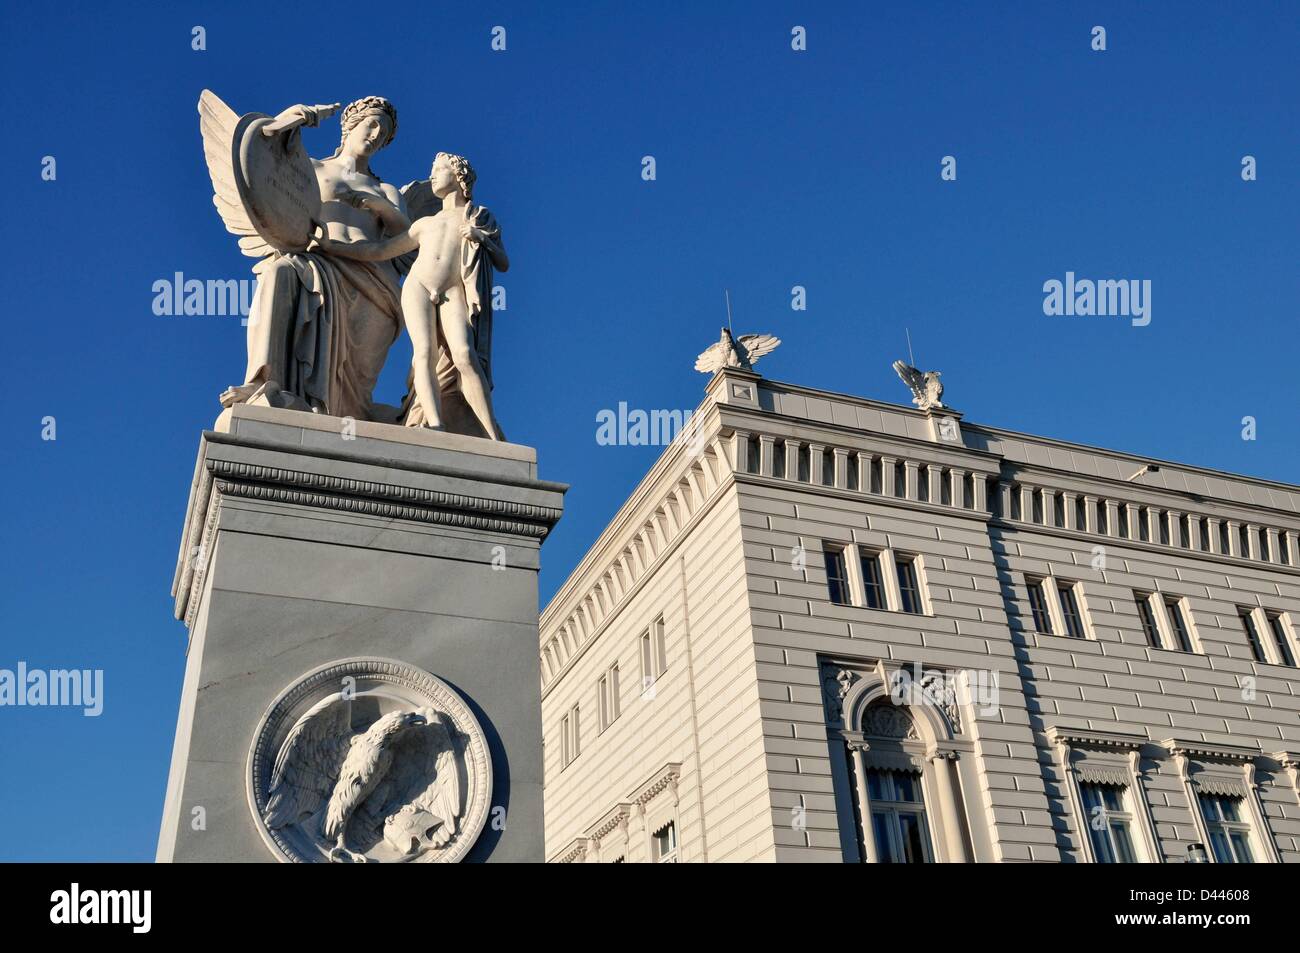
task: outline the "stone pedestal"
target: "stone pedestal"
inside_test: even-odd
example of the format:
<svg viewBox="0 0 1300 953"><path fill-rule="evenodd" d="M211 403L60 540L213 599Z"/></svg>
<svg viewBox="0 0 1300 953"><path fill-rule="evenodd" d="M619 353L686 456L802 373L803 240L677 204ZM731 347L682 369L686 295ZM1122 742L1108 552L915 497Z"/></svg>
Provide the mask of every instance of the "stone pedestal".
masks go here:
<svg viewBox="0 0 1300 953"><path fill-rule="evenodd" d="M433 676L441 696L465 702L457 711L480 727L477 775L467 748L464 767L470 792L491 790L484 823L474 838L462 837L455 860L543 861L541 726L539 688L537 574L540 543L561 514L564 485L538 480L533 449L468 437L240 404L225 412L201 442L173 589L176 615L189 629L188 658L157 857L161 861L266 861L304 858L277 849L259 817L255 761L266 776L302 707L291 707L309 674L348 671L338 663L367 658ZM252 751L263 736L270 746L255 758Z"/></svg>

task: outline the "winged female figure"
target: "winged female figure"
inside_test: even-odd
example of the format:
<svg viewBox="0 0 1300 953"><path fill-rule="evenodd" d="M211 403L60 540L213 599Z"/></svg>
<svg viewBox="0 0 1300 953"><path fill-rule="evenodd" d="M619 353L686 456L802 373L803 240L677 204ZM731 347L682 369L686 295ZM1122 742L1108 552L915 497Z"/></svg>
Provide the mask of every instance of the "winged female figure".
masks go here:
<svg viewBox="0 0 1300 953"><path fill-rule="evenodd" d="M349 104L341 114L342 139L333 156L308 160L300 139L301 128L315 126L339 110L339 104L293 106L274 117L252 114L240 117L212 92L204 89L199 101L200 127L217 210L244 254L256 259L257 285L248 320L245 380L221 394L222 405L253 402L368 420L394 420L398 409L373 403L374 385L401 327L399 272L392 261L359 261L309 246L313 231L337 242L379 241L408 227L402 194L370 168L371 158L394 139L398 113L389 100L372 95Z"/></svg>

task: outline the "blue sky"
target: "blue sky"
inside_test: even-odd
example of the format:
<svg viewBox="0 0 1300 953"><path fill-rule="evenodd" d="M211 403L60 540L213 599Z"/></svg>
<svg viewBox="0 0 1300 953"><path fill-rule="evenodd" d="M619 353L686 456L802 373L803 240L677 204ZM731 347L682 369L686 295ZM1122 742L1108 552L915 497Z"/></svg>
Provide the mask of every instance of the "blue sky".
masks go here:
<svg viewBox="0 0 1300 953"><path fill-rule="evenodd" d="M538 447L542 476L571 483L566 516L543 550L542 600L550 596L658 454L658 449L596 445L596 414L605 407L694 408L706 381L692 366L724 320L723 287L732 289L736 331L773 331L785 344L759 368L772 378L903 403L909 397L889 366L912 342L918 364L943 371L947 399L974 421L1294 483L1300 458L1296 395L1300 156L1297 8L1283 3L763 4L387 4L371 8L325 3L5 8L0 44L10 132L0 160L11 200L4 285L7 315L2 407L6 512L0 666L103 668L106 710L96 719L68 709L0 708L0 859L146 859L154 853L184 664L184 628L171 618L169 589L199 434L219 413L215 395L242 376L245 335L237 317L156 317L151 284L178 271L196 278L248 277L247 266L213 210L194 105L207 86L242 113L385 94L400 110L399 135L374 166L390 182L422 177L439 149L468 154L480 174L475 196L499 216L512 262L494 341L497 412L512 440ZM1153 321L1143 329L1117 318L1044 316L1042 284L1065 275L1151 280ZM399 343L376 396L399 398L410 344ZM333 152L338 125L305 134L313 155ZM942 156L957 157L957 181L940 181ZM1257 157L1258 181L1241 180L1242 156ZM1106 26L1107 51L1090 50L1090 29ZM490 50L492 26L506 26L507 51ZM807 27L807 51L790 50L793 26ZM807 311L790 309L792 286L807 288ZM193 25L207 28L207 51L191 50ZM1245 415L1258 419L1257 440L1240 439ZM642 156L655 156L657 180L642 181ZM57 441L41 440L43 417L56 418ZM40 178L45 155L58 161L55 181Z"/></svg>

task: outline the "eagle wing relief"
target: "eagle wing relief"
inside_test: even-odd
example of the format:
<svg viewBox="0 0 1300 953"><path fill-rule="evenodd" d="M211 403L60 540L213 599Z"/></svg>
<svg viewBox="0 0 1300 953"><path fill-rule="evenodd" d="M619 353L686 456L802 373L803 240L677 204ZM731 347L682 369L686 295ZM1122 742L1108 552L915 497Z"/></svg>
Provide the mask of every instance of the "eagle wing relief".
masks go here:
<svg viewBox="0 0 1300 953"><path fill-rule="evenodd" d="M279 749L272 774L264 819L268 828L275 829L292 825L318 813L329 800L352 742L351 702L340 692L321 700L298 720Z"/></svg>
<svg viewBox="0 0 1300 953"><path fill-rule="evenodd" d="M205 158L214 192L213 201L228 231L241 237L238 242L241 252L248 257L260 258L273 254L274 250L256 231L243 204L235 178L234 157L234 134L240 117L214 93L205 89L201 94L198 105Z"/></svg>
<svg viewBox="0 0 1300 953"><path fill-rule="evenodd" d="M419 709L428 724L406 733L394 747L392 765L382 785L376 789L362 813L368 823L370 839L386 841L409 859L428 849L442 848L458 834L466 796L464 779L459 763L463 742L447 717L433 709Z"/></svg>

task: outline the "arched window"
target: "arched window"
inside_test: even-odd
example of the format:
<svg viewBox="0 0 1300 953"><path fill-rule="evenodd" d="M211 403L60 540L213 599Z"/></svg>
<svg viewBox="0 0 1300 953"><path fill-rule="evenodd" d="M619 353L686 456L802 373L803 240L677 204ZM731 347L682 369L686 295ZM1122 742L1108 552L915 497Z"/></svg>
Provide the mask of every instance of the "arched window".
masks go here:
<svg viewBox="0 0 1300 953"><path fill-rule="evenodd" d="M865 677L845 693L841 712L845 795L852 808L852 819L856 834L857 859L866 862L896 863L967 862L971 856L955 760L964 743L954 740L954 731L961 731L954 687L942 673L928 672L913 684L905 676L892 693L880 677ZM845 842L846 852L852 848L852 838Z"/></svg>

